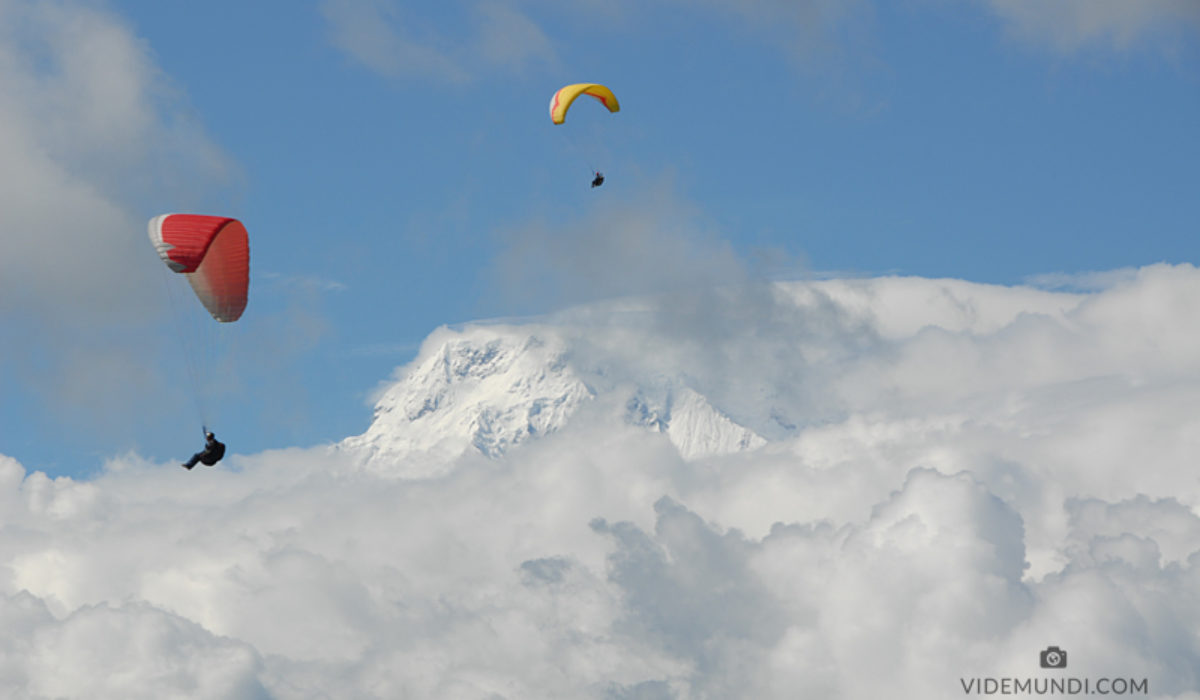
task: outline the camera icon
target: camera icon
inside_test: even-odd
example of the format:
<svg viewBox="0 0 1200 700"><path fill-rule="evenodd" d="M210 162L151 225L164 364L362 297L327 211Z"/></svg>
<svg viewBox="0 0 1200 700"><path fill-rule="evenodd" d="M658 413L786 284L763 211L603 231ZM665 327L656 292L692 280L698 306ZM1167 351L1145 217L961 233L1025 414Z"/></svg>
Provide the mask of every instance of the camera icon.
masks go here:
<svg viewBox="0 0 1200 700"><path fill-rule="evenodd" d="M1042 668L1055 669L1067 668L1067 652L1056 646L1050 646L1039 654L1040 665Z"/></svg>

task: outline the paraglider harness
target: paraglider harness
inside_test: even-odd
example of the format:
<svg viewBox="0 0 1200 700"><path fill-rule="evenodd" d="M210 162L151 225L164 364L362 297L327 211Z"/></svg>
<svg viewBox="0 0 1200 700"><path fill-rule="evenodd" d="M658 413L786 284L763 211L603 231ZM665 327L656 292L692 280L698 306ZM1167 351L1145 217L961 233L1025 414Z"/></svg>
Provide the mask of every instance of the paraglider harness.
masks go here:
<svg viewBox="0 0 1200 700"><path fill-rule="evenodd" d="M212 466L219 462L223 457L226 449L224 444L216 440L214 434L204 427L204 430L206 442L203 450L193 455L188 462L183 463L183 467L190 470L198 463L202 463L208 466Z"/></svg>
<svg viewBox="0 0 1200 700"><path fill-rule="evenodd" d="M598 171L594 171L595 177L591 183L591 187L594 188L602 185L605 179L603 174Z"/></svg>

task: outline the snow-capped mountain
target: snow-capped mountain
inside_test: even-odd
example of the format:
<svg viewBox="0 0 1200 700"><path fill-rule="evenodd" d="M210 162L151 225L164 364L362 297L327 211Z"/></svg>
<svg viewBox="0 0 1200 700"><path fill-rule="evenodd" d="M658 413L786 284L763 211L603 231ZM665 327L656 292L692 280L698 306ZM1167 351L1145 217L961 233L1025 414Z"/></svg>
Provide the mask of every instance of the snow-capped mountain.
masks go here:
<svg viewBox="0 0 1200 700"><path fill-rule="evenodd" d="M603 397L619 407L623 422L665 434L685 459L749 449L765 444L763 437L733 421L678 377L658 377L647 386L628 381L614 368L621 358L598 357L594 347L570 326L476 324L457 329L441 328L427 339L415 360L398 372L396 381L385 389L376 402L373 422L365 433L343 441L342 448L357 451L376 469L389 470L392 464L409 476L423 473L427 464L434 472L456 456L473 451L494 458L523 443L561 430L583 406Z"/></svg>
<svg viewBox="0 0 1200 700"><path fill-rule="evenodd" d="M639 392L626 403L626 419L632 424L644 426L665 433L685 460L718 454L725 454L755 448L765 444L766 440L748 428L741 426L715 408L701 395L686 385L667 392L656 400L650 398L643 392Z"/></svg>
<svg viewBox="0 0 1200 700"><path fill-rule="evenodd" d="M386 460L418 452L451 458L470 448L488 456L498 456L514 445L560 428L581 404L595 395L567 359L567 348L562 338L543 329L518 330L496 326L473 326L460 330L441 329L427 339L418 357L400 373L400 378L377 400L373 422L367 432L344 442L345 447L368 450L372 460Z"/></svg>

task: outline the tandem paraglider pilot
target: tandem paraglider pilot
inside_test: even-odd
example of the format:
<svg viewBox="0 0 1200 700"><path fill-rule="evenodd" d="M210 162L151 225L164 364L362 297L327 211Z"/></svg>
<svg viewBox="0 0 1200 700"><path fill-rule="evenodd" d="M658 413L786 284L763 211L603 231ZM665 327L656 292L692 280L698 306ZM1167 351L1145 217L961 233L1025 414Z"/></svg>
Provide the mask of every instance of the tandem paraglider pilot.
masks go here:
<svg viewBox="0 0 1200 700"><path fill-rule="evenodd" d="M195 454L186 462L181 465L190 471L197 463L202 463L207 466L212 466L219 462L223 457L225 452L225 445L216 440L214 433L206 430L205 435L206 440L204 450Z"/></svg>

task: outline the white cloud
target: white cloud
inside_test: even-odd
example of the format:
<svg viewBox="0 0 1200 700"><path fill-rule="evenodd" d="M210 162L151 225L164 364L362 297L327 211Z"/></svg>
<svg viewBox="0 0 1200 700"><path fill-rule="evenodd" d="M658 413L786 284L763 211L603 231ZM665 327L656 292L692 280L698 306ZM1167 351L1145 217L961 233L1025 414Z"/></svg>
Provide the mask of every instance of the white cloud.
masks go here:
<svg viewBox="0 0 1200 700"><path fill-rule="evenodd" d="M11 597L0 597L0 617L6 620L7 657L12 660L13 672L0 681L8 697L35 697L160 698L164 697L227 698L265 698L270 696L260 680L261 660L249 645L226 638L215 637L191 622L141 603L112 606L106 605L81 607L62 620L54 618L37 599L25 592Z"/></svg>
<svg viewBox="0 0 1200 700"><path fill-rule="evenodd" d="M518 303L540 302L539 313L570 304L622 296L636 296L682 291L688 295L703 294L712 286L723 283L735 285L746 280L749 272L727 241L718 238L697 207L681 199L669 180L649 184L640 195L620 205L598 204L550 221L539 221L504 232L499 236L502 246L492 272L502 292Z"/></svg>
<svg viewBox="0 0 1200 700"><path fill-rule="evenodd" d="M666 4L681 7L706 7L720 15L737 17L748 26L777 40L793 49L806 51L838 34L838 29L861 21L869 14L870 4L861 0L701 0L697 2L683 2L672 0ZM843 41L848 37L841 33L838 38Z"/></svg>
<svg viewBox="0 0 1200 700"><path fill-rule="evenodd" d="M720 409L770 378L784 382L777 394L754 400L792 409L795 426L759 449L685 462L666 435L623 423L600 399L561 429L496 459L466 456L424 480L360 470L352 453L326 448L231 456L221 467L192 472L124 455L91 480L51 479L0 457L0 619L11 633L0 644L0 685L8 694L125 697L138 692L233 697L379 696L384 697L949 697L974 678L1042 676L1037 654L1052 643L1069 651L1071 676L1148 679L1154 697L1186 697L1196 685L1198 487L1194 473L1200 394L1200 327L1193 304L1200 272L1188 265L1144 268L1101 292L1073 294L919 279L833 280L789 287L771 303L792 316L754 314L720 345L727 359L690 363L689 335L679 328L595 323L589 353L629 351L613 368L657 370L724 371L730 380L708 398ZM808 327L804 334L782 332L792 321ZM800 352L772 350L798 341Z"/></svg>
<svg viewBox="0 0 1200 700"><path fill-rule="evenodd" d="M458 82L468 79L469 74L450 53L448 40L444 39L432 28L415 26L416 22L402 11L400 4L386 0L370 0L363 2L352 0L325 0L320 7L330 25L333 43L368 68L387 77L426 76Z"/></svg>
<svg viewBox="0 0 1200 700"><path fill-rule="evenodd" d="M229 162L191 120L151 60L148 48L119 18L79 3L40 3L17 0L0 6L0 157L5 165L0 181L0 204L4 233L0 240L0 313L27 310L51 311L75 320L100 313L127 317L144 307L146 275L145 221L136 211L156 196L172 202L181 190L220 183L229 174Z"/></svg>
<svg viewBox="0 0 1200 700"><path fill-rule="evenodd" d="M476 11L476 21L479 33L478 48L481 57L490 64L516 69L539 62L552 64L558 60L552 42L535 21L512 6L496 0L478 4Z"/></svg>
<svg viewBox="0 0 1200 700"><path fill-rule="evenodd" d="M1200 31L1200 5L1190 0L1140 0L1136 2L1121 0L1060 0L1056 2L1043 2L1039 0L987 0L992 10L1009 24L1018 34L1037 41L1043 41L1060 50L1073 51L1096 45L1124 50L1140 43L1154 43L1164 36L1180 31Z"/></svg>
<svg viewBox="0 0 1200 700"><path fill-rule="evenodd" d="M555 50L539 25L512 3L495 0L474 3L470 11L470 22L464 22L451 11L443 29L441 23L405 10L403 4L392 0L325 0L320 8L329 25L333 44L370 70L389 78L429 78L457 83L469 81L496 69L519 70L532 62L556 62ZM472 28L465 31L458 28L467 24Z"/></svg>
<svg viewBox="0 0 1200 700"><path fill-rule="evenodd" d="M1070 291L1096 292L1136 278L1138 271L1132 268L1125 268L1116 270L1097 272L1063 273L1044 273L1031 276L1026 280L1028 284L1036 287L1053 290Z"/></svg>

